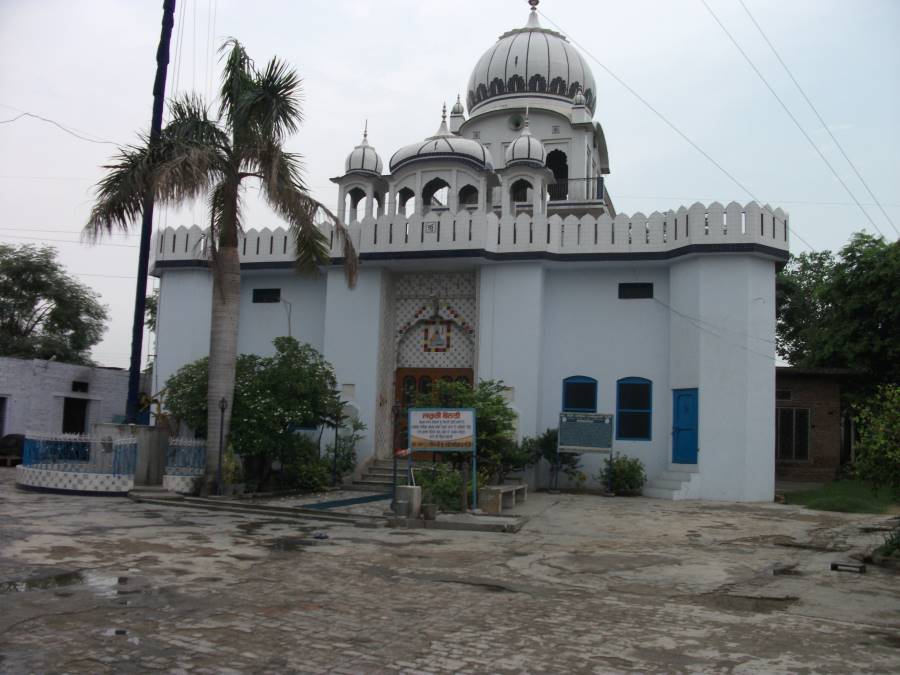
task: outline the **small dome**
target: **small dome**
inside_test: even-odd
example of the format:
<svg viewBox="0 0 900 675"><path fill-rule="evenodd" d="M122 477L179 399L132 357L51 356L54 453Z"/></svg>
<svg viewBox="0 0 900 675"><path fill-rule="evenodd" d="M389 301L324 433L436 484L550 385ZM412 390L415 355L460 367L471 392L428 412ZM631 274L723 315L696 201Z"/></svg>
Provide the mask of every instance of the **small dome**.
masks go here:
<svg viewBox="0 0 900 675"><path fill-rule="evenodd" d="M546 151L542 142L531 135L529 127L528 115L527 110L522 131L517 139L507 147L506 154L506 166L525 165L541 167L545 166L546 155Z"/></svg>
<svg viewBox="0 0 900 675"><path fill-rule="evenodd" d="M464 115L465 111L463 105L462 105L460 96L458 95L456 103L453 106L451 110L451 115Z"/></svg>
<svg viewBox="0 0 900 675"><path fill-rule="evenodd" d="M381 175L383 166L382 160L375 150L368 144L367 135L367 125L362 140L348 156L345 162L345 173L357 172L361 172Z"/></svg>
<svg viewBox="0 0 900 675"><path fill-rule="evenodd" d="M580 87L579 88L573 100L573 106L586 106L586 100Z"/></svg>
<svg viewBox="0 0 900 675"><path fill-rule="evenodd" d="M438 159L460 161L470 165L480 170L493 171L490 154L484 146L477 141L459 136L450 132L447 126L445 105L443 111L442 122L436 134L422 141L405 146L394 153L389 162L390 171L394 172L399 168L413 162Z"/></svg>

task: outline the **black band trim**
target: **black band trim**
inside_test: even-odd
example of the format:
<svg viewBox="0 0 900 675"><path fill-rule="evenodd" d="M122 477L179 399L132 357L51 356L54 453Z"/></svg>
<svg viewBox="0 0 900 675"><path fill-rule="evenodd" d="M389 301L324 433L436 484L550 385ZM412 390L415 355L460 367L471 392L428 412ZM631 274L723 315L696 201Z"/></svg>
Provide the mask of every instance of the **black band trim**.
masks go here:
<svg viewBox="0 0 900 675"><path fill-rule="evenodd" d="M544 251L514 252L494 252L481 249L465 249L361 253L359 257L361 261L379 261L454 258L480 258L493 261L525 261L542 260L558 262L602 262L606 261L667 260L693 254L726 253L744 254L749 253L768 256L785 263L790 255L788 251L760 244L691 244L679 248L666 251L590 253L555 253ZM164 260L155 262L154 269L172 269L209 268L208 260ZM241 262L240 267L247 270L278 269L291 269L297 267L294 261L280 261L264 262ZM331 265L342 265L344 257L332 257Z"/></svg>

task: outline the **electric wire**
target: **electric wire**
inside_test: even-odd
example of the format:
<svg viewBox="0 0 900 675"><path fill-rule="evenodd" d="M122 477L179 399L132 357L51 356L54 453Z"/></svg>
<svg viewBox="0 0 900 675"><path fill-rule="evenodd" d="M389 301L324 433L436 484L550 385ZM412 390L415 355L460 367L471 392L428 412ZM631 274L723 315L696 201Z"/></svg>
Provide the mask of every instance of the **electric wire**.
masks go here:
<svg viewBox="0 0 900 675"><path fill-rule="evenodd" d="M862 205L834 167L775 90L731 33L705 0L699 0L755 73L778 102L798 129L810 144L834 176L857 205L870 223L880 235L885 236L881 229Z"/></svg>
<svg viewBox="0 0 900 675"><path fill-rule="evenodd" d="M87 137L71 129L52 119L29 112L25 111L10 119L0 120L0 124L7 124L15 122L20 119L28 117L36 119L53 125L68 134L79 139L96 144L118 145L117 143L103 139L99 140Z"/></svg>
<svg viewBox="0 0 900 675"><path fill-rule="evenodd" d="M537 12L561 33L567 36L568 40L577 47L625 89L663 122L667 126L698 152L742 190L758 203L763 204L755 194L730 172L657 109L613 71L603 63L588 49L542 11L538 8ZM812 251L817 250L792 227L790 233L804 244Z"/></svg>
<svg viewBox="0 0 900 675"><path fill-rule="evenodd" d="M846 152L841 144L832 132L829 126L824 120L818 110L804 90L763 29L743 0L738 0L742 7L796 87L815 115L833 142L865 188L872 199L879 208L894 230L900 235L900 232L890 216L879 201L872 190Z"/></svg>

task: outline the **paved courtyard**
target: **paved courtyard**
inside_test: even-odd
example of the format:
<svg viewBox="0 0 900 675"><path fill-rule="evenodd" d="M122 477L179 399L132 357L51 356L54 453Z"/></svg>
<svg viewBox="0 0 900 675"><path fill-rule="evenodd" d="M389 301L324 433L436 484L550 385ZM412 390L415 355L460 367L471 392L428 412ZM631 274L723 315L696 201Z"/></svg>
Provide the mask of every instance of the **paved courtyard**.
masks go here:
<svg viewBox="0 0 900 675"><path fill-rule="evenodd" d="M0 671L12 673L502 672L897 672L900 668L900 577L871 567L866 575L829 571L831 561L845 560L878 542L889 517L816 513L779 505L754 506L536 494L523 507L531 519L518 534L360 528L133 503L127 499L65 496L18 491L11 470L0 469Z"/></svg>

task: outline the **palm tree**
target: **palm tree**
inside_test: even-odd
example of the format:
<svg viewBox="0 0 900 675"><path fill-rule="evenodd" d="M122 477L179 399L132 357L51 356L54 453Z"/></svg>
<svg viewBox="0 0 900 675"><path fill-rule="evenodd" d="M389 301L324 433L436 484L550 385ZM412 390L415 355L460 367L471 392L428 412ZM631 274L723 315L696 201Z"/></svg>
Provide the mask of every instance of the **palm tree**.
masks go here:
<svg viewBox="0 0 900 675"><path fill-rule="evenodd" d="M97 198L84 231L95 239L119 229L126 231L140 218L144 196L151 193L156 202L177 206L208 194L210 258L213 280L208 390L207 481L211 481L218 469L219 424L219 400L233 401L240 298L240 265L238 247L245 180L256 181L268 205L289 224L299 270L314 270L330 261L328 239L314 221L321 215L328 219L343 245L344 269L348 285L355 284L357 256L343 226L331 212L308 194L303 182L300 155L283 150L284 141L303 122L300 108L301 80L294 70L275 56L259 71L239 41L230 38L221 48L224 64L217 119L211 119L205 102L197 95L183 95L170 103L171 121L163 128L159 141L153 144L143 135L141 145L120 148L105 177L97 185ZM227 439L231 408L225 410L224 432Z"/></svg>

